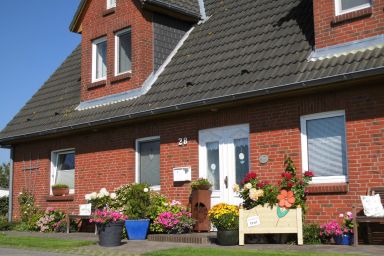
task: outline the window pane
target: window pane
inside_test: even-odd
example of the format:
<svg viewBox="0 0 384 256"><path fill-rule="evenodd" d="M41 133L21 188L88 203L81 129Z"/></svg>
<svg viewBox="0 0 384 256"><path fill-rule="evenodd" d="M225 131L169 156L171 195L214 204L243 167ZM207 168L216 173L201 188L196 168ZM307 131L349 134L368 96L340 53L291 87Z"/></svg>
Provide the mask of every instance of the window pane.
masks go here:
<svg viewBox="0 0 384 256"><path fill-rule="evenodd" d="M206 144L207 154L207 176L208 180L212 183L213 187L212 185L213 190L220 190L220 185L219 181L220 173L219 150L219 143L217 142L211 142Z"/></svg>
<svg viewBox="0 0 384 256"><path fill-rule="evenodd" d="M74 189L74 170L62 170L64 171L57 170L56 179L55 184L64 184L68 185L70 189Z"/></svg>
<svg viewBox="0 0 384 256"><path fill-rule="evenodd" d="M59 154L58 157L58 165L57 169L60 170L70 170L75 169L75 164L74 153L69 153L65 154Z"/></svg>
<svg viewBox="0 0 384 256"><path fill-rule="evenodd" d="M236 183L239 184L249 171L249 164L248 141L247 137L242 139L236 139L234 140L235 150L236 173Z"/></svg>
<svg viewBox="0 0 384 256"><path fill-rule="evenodd" d="M314 171L315 176L339 176L346 175L347 171L346 167L347 163L346 156L344 116L338 116L336 117L325 118L313 120L308 120L306 124L307 128L308 152L308 169Z"/></svg>
<svg viewBox="0 0 384 256"><path fill-rule="evenodd" d="M96 79L101 78L106 76L106 63L107 57L106 59L107 46L107 42L105 41L98 43L96 47L97 47L96 54Z"/></svg>
<svg viewBox="0 0 384 256"><path fill-rule="evenodd" d="M370 0L341 0L341 9L344 10L345 10L360 6L360 5L369 4L370 2Z"/></svg>
<svg viewBox="0 0 384 256"><path fill-rule="evenodd" d="M131 32L127 32L119 36L119 68L118 73L126 72L127 71L131 70Z"/></svg>
<svg viewBox="0 0 384 256"><path fill-rule="evenodd" d="M160 141L156 140L158 141L141 142L139 146L140 154L140 182L147 183L151 185L151 186L155 186L160 185Z"/></svg>

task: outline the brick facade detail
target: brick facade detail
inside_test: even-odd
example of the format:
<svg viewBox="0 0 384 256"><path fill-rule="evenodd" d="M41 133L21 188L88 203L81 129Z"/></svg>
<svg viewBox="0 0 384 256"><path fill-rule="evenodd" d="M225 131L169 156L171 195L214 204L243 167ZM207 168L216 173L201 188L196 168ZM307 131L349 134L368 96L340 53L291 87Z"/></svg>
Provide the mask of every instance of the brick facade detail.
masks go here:
<svg viewBox="0 0 384 256"><path fill-rule="evenodd" d="M122 92L132 89L140 87L153 70L153 33L152 14L143 10L135 1L127 0L119 0L116 8L110 10L106 10L106 0L92 0L90 3L82 21L82 57L81 80L81 100L84 101ZM115 33L126 28L131 28L132 42L132 75L115 76ZM92 41L103 36L107 36L107 76L106 80L92 84Z"/></svg>
<svg viewBox="0 0 384 256"><path fill-rule="evenodd" d="M307 95L284 98L212 111L208 110L155 120L125 125L98 131L94 130L75 135L15 145L13 207L13 217L19 217L17 197L24 187L30 187L36 196L36 204L43 208L49 206L57 207L69 211L77 210L79 204L85 203L84 195L105 186L110 191L124 184L135 181L135 141L140 138L152 136L160 136L160 174L161 191L171 199L178 199L187 205L191 190L189 183L172 183L172 168L179 166L192 166L192 179L198 178L198 131L204 129L239 124L250 123L250 155L251 170L256 171L261 178L277 183L283 170L284 155L290 154L297 168L301 171L300 115L345 109L346 114L349 184L332 184L319 188L313 188L308 198L309 208L306 221L322 223L337 217L339 212L349 211L354 203L360 205L359 195L365 194L368 187L377 186L384 184L384 90L380 82L375 83L367 83L358 87L353 87ZM75 190L73 201L62 201L48 200L50 181L50 160L51 150L74 148L76 153ZM21 171L25 162L32 155L32 165L39 164L39 169L32 172ZM269 162L261 165L257 159L263 154L269 155ZM189 143L182 147L178 146L178 137L187 137Z"/></svg>
<svg viewBox="0 0 384 256"><path fill-rule="evenodd" d="M317 49L348 42L376 36L384 33L384 0L375 0L372 7L337 16L335 14L335 0L315 0L313 8L314 10L315 38L315 44Z"/></svg>

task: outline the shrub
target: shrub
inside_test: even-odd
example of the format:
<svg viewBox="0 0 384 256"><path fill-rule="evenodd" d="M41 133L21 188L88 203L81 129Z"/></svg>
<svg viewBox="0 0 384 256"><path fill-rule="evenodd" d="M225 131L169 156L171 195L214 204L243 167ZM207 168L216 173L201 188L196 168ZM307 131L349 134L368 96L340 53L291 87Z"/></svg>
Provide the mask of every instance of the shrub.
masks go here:
<svg viewBox="0 0 384 256"><path fill-rule="evenodd" d="M7 218L4 216L0 216L0 231L3 231L10 230L12 227L11 223L9 223Z"/></svg>
<svg viewBox="0 0 384 256"><path fill-rule="evenodd" d="M52 207L48 207L45 212L43 216L39 218L36 224L40 232L47 232L56 231L60 227L61 223L65 218L65 214L61 211L60 210L56 210Z"/></svg>
<svg viewBox="0 0 384 256"><path fill-rule="evenodd" d="M165 231L162 226L153 224L155 220L162 212L166 212L168 208L167 198L159 193L155 192L151 192L150 195L150 204L148 208L148 217L150 218L151 222L149 229L151 233L164 233Z"/></svg>
<svg viewBox="0 0 384 256"><path fill-rule="evenodd" d="M31 216L32 216L39 212L38 208L36 207L35 207L34 203L35 199L32 193L26 190L23 190L20 194L18 198L18 200L20 207L20 211L21 221L27 224L28 226L28 222Z"/></svg>
<svg viewBox="0 0 384 256"><path fill-rule="evenodd" d="M139 183L137 184L128 184L122 186L116 190L116 199L115 203L114 208L122 210L125 215L127 215L129 219L144 219L148 217L148 213L150 204L149 184Z"/></svg>
<svg viewBox="0 0 384 256"><path fill-rule="evenodd" d="M320 244L321 242L320 235L320 230L321 230L318 224L305 224L303 227L303 232L304 244Z"/></svg>
<svg viewBox="0 0 384 256"><path fill-rule="evenodd" d="M1 197L0 200L0 216L5 216L8 212L8 201L9 203L8 199L9 201L8 197Z"/></svg>
<svg viewBox="0 0 384 256"><path fill-rule="evenodd" d="M93 208L96 209L101 209L108 208L114 205L114 204L113 200L116 199L116 194L114 193L109 193L106 188L101 188L99 192L94 192L85 195L85 200L89 203L91 203Z"/></svg>
<svg viewBox="0 0 384 256"><path fill-rule="evenodd" d="M192 229L195 222L190 212L188 212L185 210L181 210L181 211L177 213L169 212L171 211L164 212L159 215L154 222L155 227L156 226L160 226L164 231L164 232L169 234L173 233L173 234L177 233L181 234L182 233L187 233L191 232Z"/></svg>

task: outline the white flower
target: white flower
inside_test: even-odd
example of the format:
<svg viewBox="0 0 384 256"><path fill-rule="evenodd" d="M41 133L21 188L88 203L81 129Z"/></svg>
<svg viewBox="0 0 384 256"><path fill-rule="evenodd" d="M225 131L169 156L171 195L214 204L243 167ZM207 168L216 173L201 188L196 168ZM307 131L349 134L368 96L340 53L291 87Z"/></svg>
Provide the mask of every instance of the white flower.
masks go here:
<svg viewBox="0 0 384 256"><path fill-rule="evenodd" d="M351 217L352 216L352 212L348 212L346 213L348 217Z"/></svg>
<svg viewBox="0 0 384 256"><path fill-rule="evenodd" d="M97 193L96 192L92 192L90 195L91 200L98 198L97 197Z"/></svg>
<svg viewBox="0 0 384 256"><path fill-rule="evenodd" d="M85 196L85 200L88 201L92 200L91 199L91 194L86 194Z"/></svg>
<svg viewBox="0 0 384 256"><path fill-rule="evenodd" d="M176 200L172 200L171 205L172 206L177 205L181 205L181 203L180 202Z"/></svg>
<svg viewBox="0 0 384 256"><path fill-rule="evenodd" d="M102 193L97 193L97 198L103 198L104 196L104 194Z"/></svg>
<svg viewBox="0 0 384 256"><path fill-rule="evenodd" d="M261 190L258 190L254 188L253 188L249 190L249 198L254 201L257 201L260 196L261 198L264 194L264 191L260 189Z"/></svg>
<svg viewBox="0 0 384 256"><path fill-rule="evenodd" d="M144 192L146 193L150 190L148 188L144 188Z"/></svg>
<svg viewBox="0 0 384 256"><path fill-rule="evenodd" d="M116 199L116 193L110 193L110 198L112 199Z"/></svg>
<svg viewBox="0 0 384 256"><path fill-rule="evenodd" d="M345 216L343 215L345 214L341 213L339 215L340 218L343 218Z"/></svg>
<svg viewBox="0 0 384 256"><path fill-rule="evenodd" d="M238 193L240 190L240 188L238 184L234 184L232 188L235 193Z"/></svg>
<svg viewBox="0 0 384 256"><path fill-rule="evenodd" d="M106 188L102 188L102 190L101 188L99 193L104 195L105 196L109 196L109 193Z"/></svg>
<svg viewBox="0 0 384 256"><path fill-rule="evenodd" d="M251 189L252 188L252 184L251 183L247 183L243 186L247 189Z"/></svg>

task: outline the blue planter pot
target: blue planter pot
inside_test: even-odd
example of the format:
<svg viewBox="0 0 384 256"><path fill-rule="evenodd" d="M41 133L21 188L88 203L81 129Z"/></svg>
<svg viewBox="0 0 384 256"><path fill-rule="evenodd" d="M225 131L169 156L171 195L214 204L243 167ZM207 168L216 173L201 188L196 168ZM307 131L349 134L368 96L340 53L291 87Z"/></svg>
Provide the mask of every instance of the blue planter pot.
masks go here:
<svg viewBox="0 0 384 256"><path fill-rule="evenodd" d="M147 235L148 230L150 221L149 219L145 219L141 220L126 220L125 223L127 234L129 240L145 240Z"/></svg>
<svg viewBox="0 0 384 256"><path fill-rule="evenodd" d="M342 234L344 235L336 236L334 237L335 243L338 245L351 245L353 242L353 235L349 234Z"/></svg>

